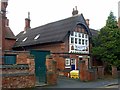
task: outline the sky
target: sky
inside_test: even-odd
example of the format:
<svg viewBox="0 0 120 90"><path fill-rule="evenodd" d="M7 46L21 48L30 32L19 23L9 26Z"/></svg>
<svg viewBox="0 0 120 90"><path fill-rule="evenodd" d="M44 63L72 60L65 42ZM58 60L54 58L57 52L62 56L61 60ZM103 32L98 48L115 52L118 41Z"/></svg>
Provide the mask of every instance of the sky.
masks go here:
<svg viewBox="0 0 120 90"><path fill-rule="evenodd" d="M31 26L31 28L33 28L49 23L63 19L67 18L72 16L72 11L75 6L77 6L77 9L79 12L80 15L82 13L85 19L89 19L90 21L90 28L92 28L98 30L104 26L105 26L106 21L108 16L109 16L110 11L112 11L116 17L117 20L118 16L118 4L119 0L8 0L7 15L7 16L9 20L9 25L14 34L16 35L22 31L24 30L25 24L25 18L29 17L28 16L28 12L30 12Z"/></svg>

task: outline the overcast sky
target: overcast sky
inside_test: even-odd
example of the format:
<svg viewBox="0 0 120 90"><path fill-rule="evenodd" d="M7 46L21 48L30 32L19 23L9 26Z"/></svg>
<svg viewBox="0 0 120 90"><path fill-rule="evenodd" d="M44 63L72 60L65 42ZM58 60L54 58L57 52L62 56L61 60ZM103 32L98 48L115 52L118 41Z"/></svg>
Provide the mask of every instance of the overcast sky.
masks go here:
<svg viewBox="0 0 120 90"><path fill-rule="evenodd" d="M117 19L118 17L118 1L120 0L9 0L8 2L7 13L7 17L8 17L10 21L9 22L10 27L16 36L19 32L20 32L24 30L25 23L25 19L27 16L29 10L30 14L31 22L31 27L33 28L39 26L52 22L63 19L67 18L72 16L72 10L76 5L79 12L79 14L83 13L85 19L90 19L90 28L97 29L98 29L102 28L105 24L107 18L111 10L112 11L113 11Z"/></svg>

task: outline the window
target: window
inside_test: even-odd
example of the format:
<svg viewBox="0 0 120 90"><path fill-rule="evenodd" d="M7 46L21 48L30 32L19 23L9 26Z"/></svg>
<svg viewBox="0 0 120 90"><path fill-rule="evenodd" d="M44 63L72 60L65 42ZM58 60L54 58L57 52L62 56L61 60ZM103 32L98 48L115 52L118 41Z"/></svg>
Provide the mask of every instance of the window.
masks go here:
<svg viewBox="0 0 120 90"><path fill-rule="evenodd" d="M26 34L26 31L24 31L23 34Z"/></svg>
<svg viewBox="0 0 120 90"><path fill-rule="evenodd" d="M87 45L88 40L86 40L85 43Z"/></svg>
<svg viewBox="0 0 120 90"><path fill-rule="evenodd" d="M5 55L4 64L16 64L16 55Z"/></svg>
<svg viewBox="0 0 120 90"><path fill-rule="evenodd" d="M71 32L71 36L74 36L74 32Z"/></svg>
<svg viewBox="0 0 120 90"><path fill-rule="evenodd" d="M77 44L77 38L75 38L75 44Z"/></svg>
<svg viewBox="0 0 120 90"><path fill-rule="evenodd" d="M22 40L24 43L27 39L27 37Z"/></svg>
<svg viewBox="0 0 120 90"><path fill-rule="evenodd" d="M81 34L79 32L79 37L81 37Z"/></svg>
<svg viewBox="0 0 120 90"><path fill-rule="evenodd" d="M19 39L18 37L16 40L16 43Z"/></svg>
<svg viewBox="0 0 120 90"><path fill-rule="evenodd" d="M71 38L71 43L74 43L74 38Z"/></svg>
<svg viewBox="0 0 120 90"><path fill-rule="evenodd" d="M71 65L75 65L75 59L72 58L71 61Z"/></svg>
<svg viewBox="0 0 120 90"><path fill-rule="evenodd" d="M81 44L81 39L79 39L79 44Z"/></svg>
<svg viewBox="0 0 120 90"><path fill-rule="evenodd" d="M77 32L75 32L75 37L77 37Z"/></svg>
<svg viewBox="0 0 120 90"><path fill-rule="evenodd" d="M84 45L84 40L82 38L82 45Z"/></svg>
<svg viewBox="0 0 120 90"><path fill-rule="evenodd" d="M82 34L82 38L84 38L84 34Z"/></svg>
<svg viewBox="0 0 120 90"><path fill-rule="evenodd" d="M66 58L65 61L65 65L68 66L70 65L70 58Z"/></svg>
<svg viewBox="0 0 120 90"><path fill-rule="evenodd" d="M86 33L85 38L87 38L87 34Z"/></svg>
<svg viewBox="0 0 120 90"><path fill-rule="evenodd" d="M40 34L36 35L38 36L35 36L34 40L38 39L40 36Z"/></svg>

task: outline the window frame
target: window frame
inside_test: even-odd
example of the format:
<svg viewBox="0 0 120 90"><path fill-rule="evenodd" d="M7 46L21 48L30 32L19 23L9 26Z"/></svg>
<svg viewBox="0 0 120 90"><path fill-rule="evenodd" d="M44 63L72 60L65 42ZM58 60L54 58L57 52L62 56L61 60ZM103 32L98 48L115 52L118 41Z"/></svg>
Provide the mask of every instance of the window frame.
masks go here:
<svg viewBox="0 0 120 90"><path fill-rule="evenodd" d="M70 66L71 64L71 59L70 58L66 58L65 61L65 66Z"/></svg>

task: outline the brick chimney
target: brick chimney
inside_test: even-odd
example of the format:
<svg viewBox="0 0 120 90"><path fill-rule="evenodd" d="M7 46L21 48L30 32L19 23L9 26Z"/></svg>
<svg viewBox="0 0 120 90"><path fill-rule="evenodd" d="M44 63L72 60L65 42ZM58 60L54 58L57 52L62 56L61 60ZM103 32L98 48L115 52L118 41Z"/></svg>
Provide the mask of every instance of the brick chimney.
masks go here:
<svg viewBox="0 0 120 90"><path fill-rule="evenodd" d="M8 0L1 0L0 3L0 64L3 64L3 59L4 61L3 55L4 57L5 43L5 33L6 29L5 31L6 28L5 28L6 14L6 9L8 4Z"/></svg>
<svg viewBox="0 0 120 90"><path fill-rule="evenodd" d="M86 23L89 28L89 19L86 19Z"/></svg>
<svg viewBox="0 0 120 90"><path fill-rule="evenodd" d="M77 6L76 5L74 10L74 7L72 13L73 16L78 14Z"/></svg>
<svg viewBox="0 0 120 90"><path fill-rule="evenodd" d="M31 28L30 25L30 20L31 22L30 17L30 12L28 12L28 18L25 19L25 26L24 31L29 30Z"/></svg>
<svg viewBox="0 0 120 90"><path fill-rule="evenodd" d="M5 25L5 26L9 26L9 18L8 20L6 16Z"/></svg>
<svg viewBox="0 0 120 90"><path fill-rule="evenodd" d="M120 0L118 3L118 26L120 29Z"/></svg>

